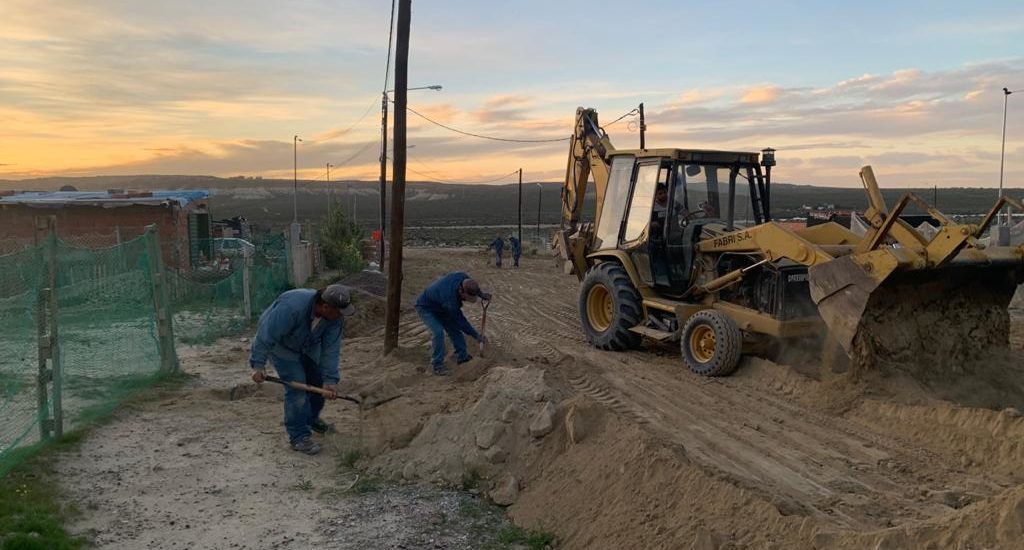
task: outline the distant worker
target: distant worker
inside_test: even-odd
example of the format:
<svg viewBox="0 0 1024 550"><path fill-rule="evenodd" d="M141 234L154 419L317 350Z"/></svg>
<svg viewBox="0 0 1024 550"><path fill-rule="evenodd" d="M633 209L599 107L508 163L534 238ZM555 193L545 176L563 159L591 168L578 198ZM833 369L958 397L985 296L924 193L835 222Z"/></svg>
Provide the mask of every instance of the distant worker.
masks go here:
<svg viewBox="0 0 1024 550"><path fill-rule="evenodd" d="M499 268L502 267L502 258L504 246L504 241L499 235L490 245L488 248L492 248L495 250L496 256L495 266Z"/></svg>
<svg viewBox="0 0 1024 550"><path fill-rule="evenodd" d="M519 267L519 262L522 252L520 240L514 236L510 236L509 239L512 251L512 255L514 262L514 267Z"/></svg>
<svg viewBox="0 0 1024 550"><path fill-rule="evenodd" d="M432 349L431 366L435 375L447 375L448 371L444 364L446 355L445 338L446 332L453 345L456 362L460 364L467 362L473 357L467 352L464 333L483 343L487 343L487 338L477 332L464 315L461 309L464 302L475 303L478 297L486 301L490 300L491 294L483 291L477 282L463 272L452 272L432 282L417 299L415 305L418 314L432 334Z"/></svg>
<svg viewBox="0 0 1024 550"><path fill-rule="evenodd" d="M265 366L268 359L272 362L279 377L286 382L293 381L323 388L336 394L339 380L339 365L344 319L355 312L349 288L335 284L320 290L296 289L283 292L260 317L249 360L254 381L261 384L265 379ZM284 405L284 421L291 449L311 455L319 453L322 447L311 439L311 430L322 434L332 431L333 426L320 419L325 397L286 386Z"/></svg>

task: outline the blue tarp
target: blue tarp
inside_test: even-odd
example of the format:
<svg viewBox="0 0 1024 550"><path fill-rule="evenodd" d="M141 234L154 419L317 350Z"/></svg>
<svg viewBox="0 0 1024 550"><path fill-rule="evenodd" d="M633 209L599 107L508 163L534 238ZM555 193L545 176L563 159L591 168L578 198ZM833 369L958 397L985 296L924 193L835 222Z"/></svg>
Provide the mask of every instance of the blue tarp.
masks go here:
<svg viewBox="0 0 1024 550"><path fill-rule="evenodd" d="M194 201L206 199L210 196L208 190L176 190L172 191L152 191L150 196L145 196L117 198L104 191L88 192L67 191L47 192L24 192L6 196L0 196L0 204L23 204L28 205L51 206L82 204L102 204L106 206L117 206L139 204L155 205L173 201L183 207Z"/></svg>

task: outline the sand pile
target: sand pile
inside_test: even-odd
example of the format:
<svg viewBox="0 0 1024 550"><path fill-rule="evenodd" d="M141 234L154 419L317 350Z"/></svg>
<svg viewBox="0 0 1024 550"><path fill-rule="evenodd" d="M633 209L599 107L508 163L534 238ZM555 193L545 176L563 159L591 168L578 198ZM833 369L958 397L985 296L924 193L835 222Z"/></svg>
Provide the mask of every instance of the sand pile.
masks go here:
<svg viewBox="0 0 1024 550"><path fill-rule="evenodd" d="M535 441L550 433L554 428L556 409L554 402L555 393L546 382L544 370L532 367L518 368L494 367L476 382L479 400L457 412L431 416L407 446L376 458L370 469L390 476L408 479L422 479L449 485L473 485L479 483L486 489L492 489L491 496L497 503L509 504L516 499L517 483L502 477L510 468L528 454Z"/></svg>

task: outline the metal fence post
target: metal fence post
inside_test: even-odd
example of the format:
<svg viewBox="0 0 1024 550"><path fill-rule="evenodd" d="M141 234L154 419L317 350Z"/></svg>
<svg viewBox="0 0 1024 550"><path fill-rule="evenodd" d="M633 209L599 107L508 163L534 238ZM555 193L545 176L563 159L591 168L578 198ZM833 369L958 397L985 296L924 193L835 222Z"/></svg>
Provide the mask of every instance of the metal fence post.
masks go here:
<svg viewBox="0 0 1024 550"><path fill-rule="evenodd" d="M247 322L251 320L252 316L251 283L251 274L252 256L248 253L244 253L243 258L242 280L243 304L243 315Z"/></svg>
<svg viewBox="0 0 1024 550"><path fill-rule="evenodd" d="M175 352L173 330L173 314L170 304L157 230L155 225L151 225L145 230L148 258L158 335L158 344L161 360L161 369L168 373L178 370L178 363Z"/></svg>

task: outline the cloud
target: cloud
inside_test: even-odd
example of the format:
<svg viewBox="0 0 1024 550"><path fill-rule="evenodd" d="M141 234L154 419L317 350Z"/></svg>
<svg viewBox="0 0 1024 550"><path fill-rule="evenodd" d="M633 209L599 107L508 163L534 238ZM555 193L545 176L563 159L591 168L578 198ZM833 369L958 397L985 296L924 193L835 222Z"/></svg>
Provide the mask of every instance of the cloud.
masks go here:
<svg viewBox="0 0 1024 550"><path fill-rule="evenodd" d="M782 90L776 86L767 85L765 86L759 86L747 89L741 97L740 102L746 104L762 104L775 102L782 96Z"/></svg>

